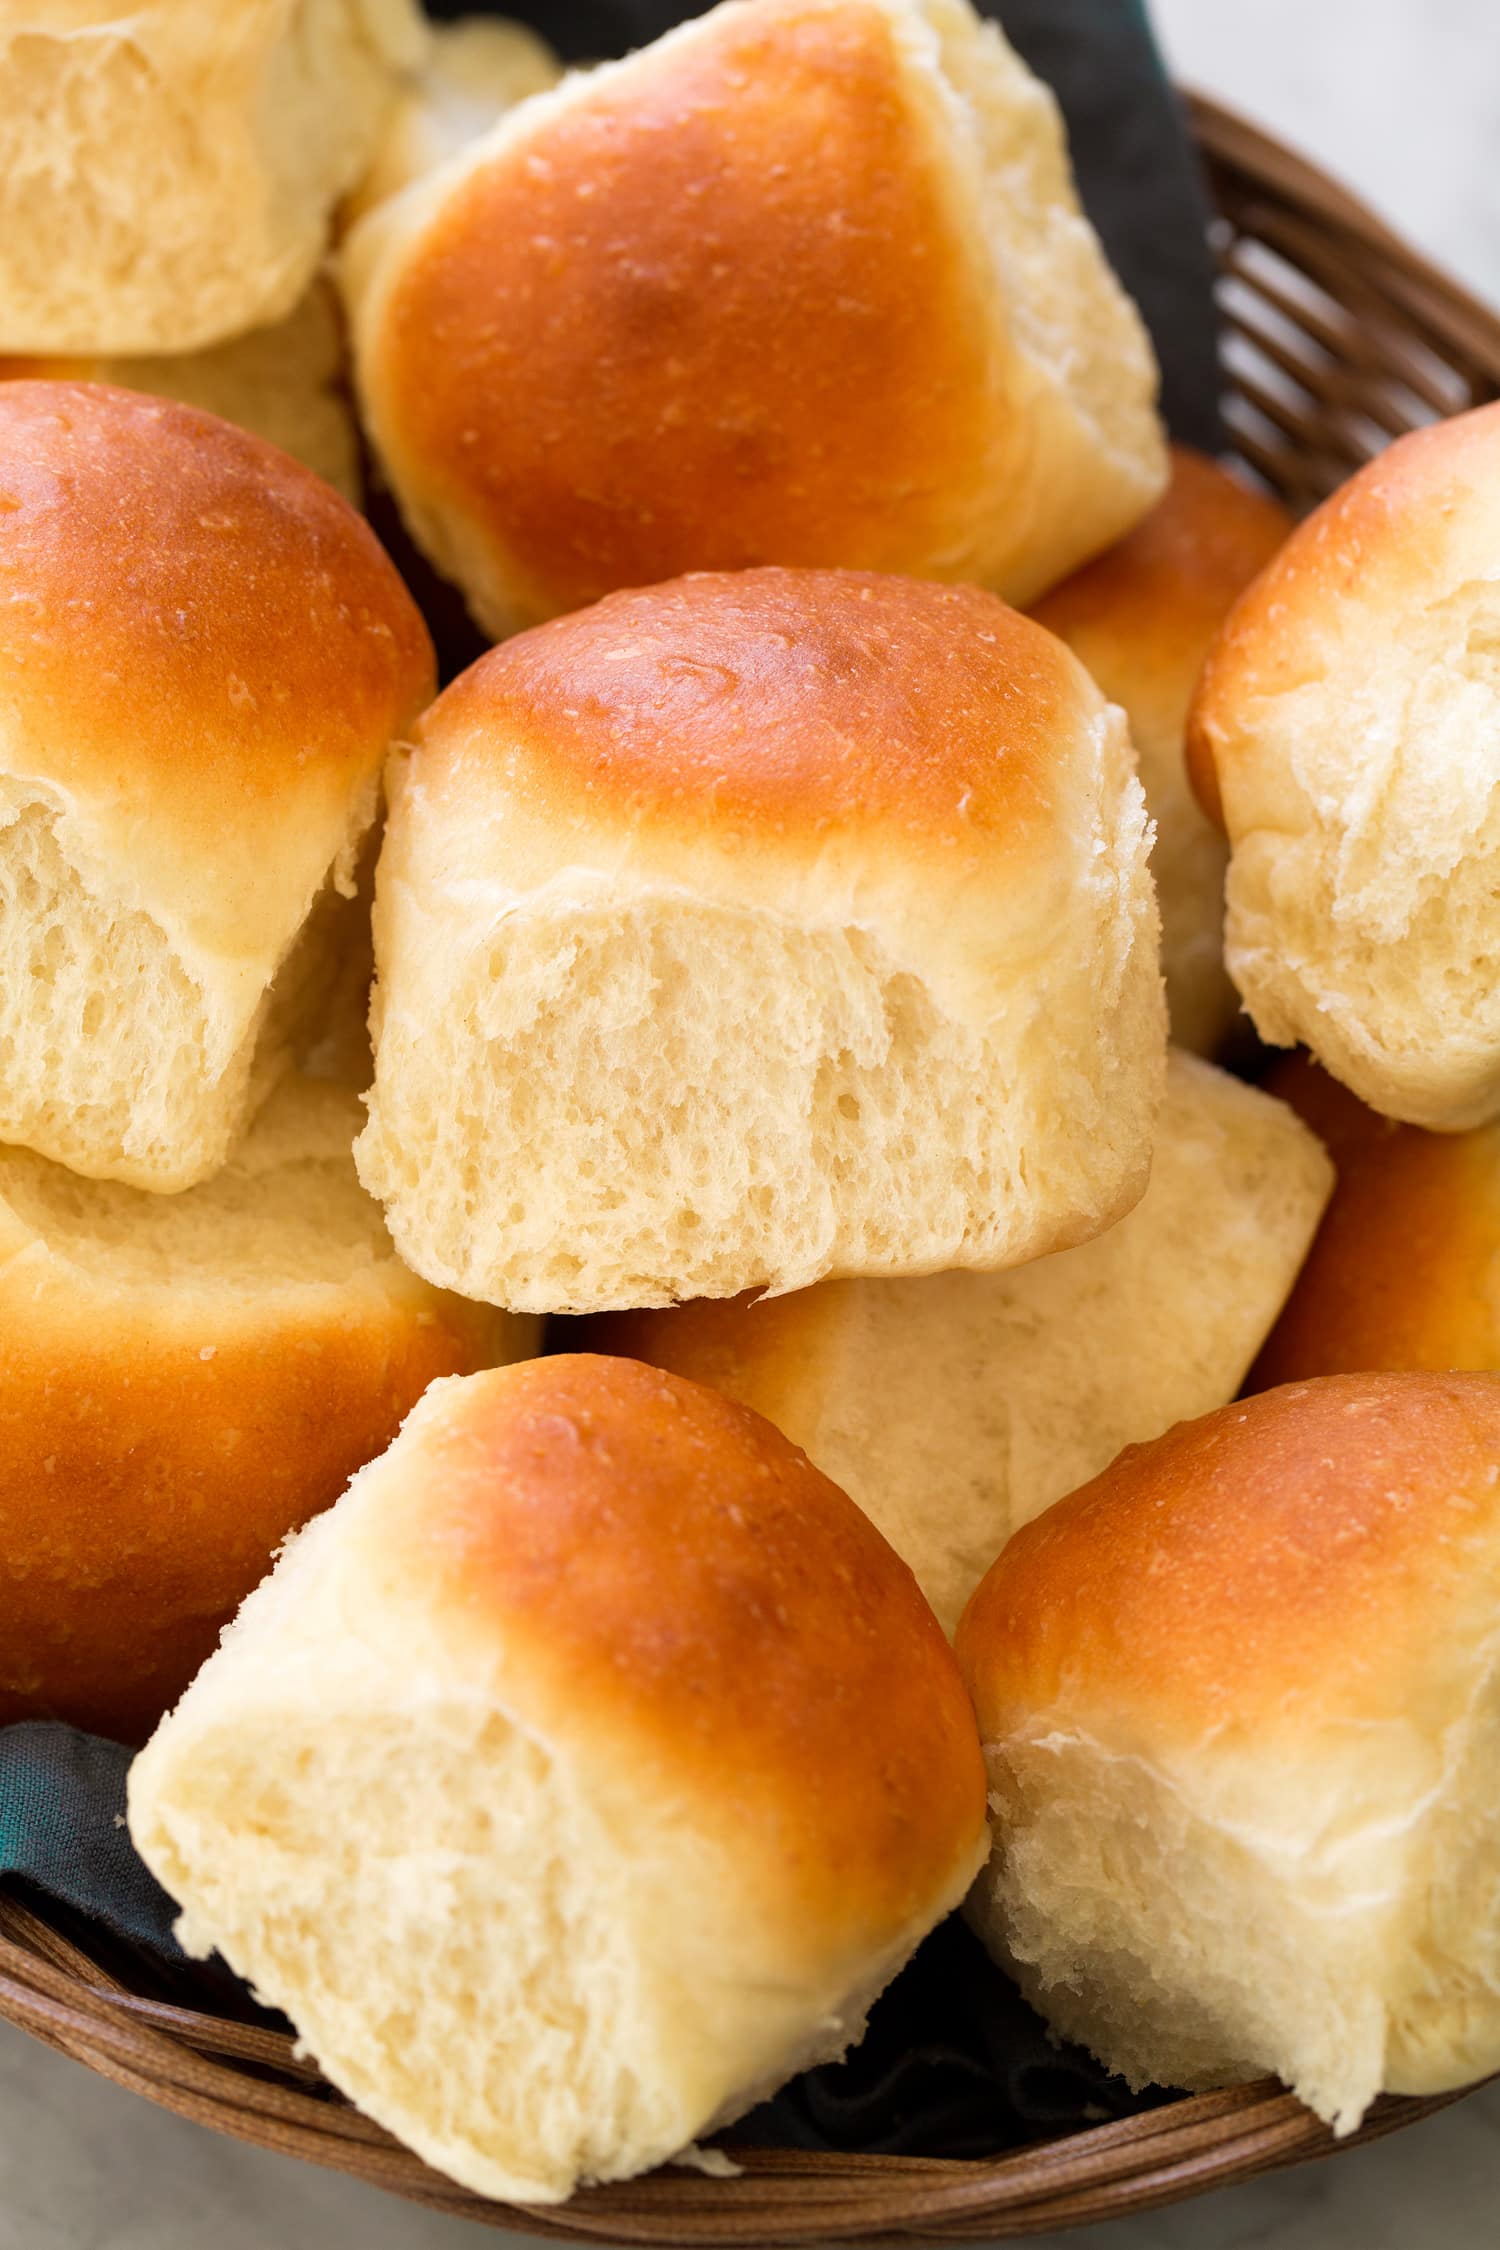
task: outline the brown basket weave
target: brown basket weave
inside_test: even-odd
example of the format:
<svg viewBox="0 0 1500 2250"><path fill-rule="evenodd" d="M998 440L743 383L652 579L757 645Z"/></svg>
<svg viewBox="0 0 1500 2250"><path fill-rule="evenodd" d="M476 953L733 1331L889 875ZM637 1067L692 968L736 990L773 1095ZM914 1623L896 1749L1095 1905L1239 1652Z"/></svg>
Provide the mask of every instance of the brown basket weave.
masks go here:
<svg viewBox="0 0 1500 2250"><path fill-rule="evenodd" d="M1189 108L1217 207L1229 434L1238 454L1297 512L1306 512L1393 439L1417 427L1493 400L1500 394L1500 316L1477 302L1326 174L1228 110L1201 96L1189 96Z"/></svg>
<svg viewBox="0 0 1500 2250"><path fill-rule="evenodd" d="M417 2202L488 2225L568 2241L662 2245L959 2242L1011 2238L1136 2212L1331 2151L1328 2130L1272 2081L1189 2099L986 2162L752 2150L736 2154L742 2175L730 2180L672 2167L633 2183L586 2191L560 2210L518 2209L481 2200L434 2173L330 2089L284 2036L137 1997L23 1906L0 1897L0 2014L62 2052L164 2107L240 2139L355 2175ZM1241 459L1297 510L1310 507L1397 434L1500 396L1500 320L1405 245L1338 184L1220 106L1198 97L1189 103L1219 214L1230 438ZM1447 2098L1380 2101L1348 2147L1376 2138L1444 2107Z"/></svg>

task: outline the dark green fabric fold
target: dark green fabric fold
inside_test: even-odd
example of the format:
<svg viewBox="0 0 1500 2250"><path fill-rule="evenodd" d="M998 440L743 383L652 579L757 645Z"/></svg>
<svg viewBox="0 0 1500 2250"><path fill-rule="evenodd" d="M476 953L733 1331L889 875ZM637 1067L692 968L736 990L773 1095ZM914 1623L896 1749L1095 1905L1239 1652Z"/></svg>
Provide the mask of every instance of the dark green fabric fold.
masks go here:
<svg viewBox="0 0 1500 2250"><path fill-rule="evenodd" d="M36 1721L0 1729L0 1876L23 1880L28 1887L96 1920L115 1936L179 1961L182 1957L172 1936L173 1904L132 1849L124 1822L126 1777L133 1753L122 1747L56 1722Z"/></svg>

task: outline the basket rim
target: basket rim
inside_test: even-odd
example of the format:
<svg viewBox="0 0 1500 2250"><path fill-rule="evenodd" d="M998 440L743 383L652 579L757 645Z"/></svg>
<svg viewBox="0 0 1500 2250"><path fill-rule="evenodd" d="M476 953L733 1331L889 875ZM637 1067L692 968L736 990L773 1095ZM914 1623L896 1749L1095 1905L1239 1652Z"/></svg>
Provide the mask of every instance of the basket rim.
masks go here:
<svg viewBox="0 0 1500 2250"><path fill-rule="evenodd" d="M1321 223L1338 246L1373 254L1381 260L1385 285L1403 308L1452 348L1476 362L1500 389L1500 308L1489 305L1441 261L1417 248L1339 177L1233 107L1189 84L1178 88L1187 119L1201 156L1258 183L1267 203L1316 203Z"/></svg>
<svg viewBox="0 0 1500 2250"><path fill-rule="evenodd" d="M635 2180L581 2190L564 2206L522 2206L480 2198L437 2173L323 2082L290 2035L140 1998L26 1906L0 1892L0 2016L98 2073L172 2111L239 2139L358 2176L418 2203L498 2228L566 2241L671 2246L911 2242L1030 2234L1151 2209L1214 2186L1371 2142L1461 2100L1467 2089L1426 2097L1382 2097L1359 2129L1342 2140L1272 2079L1179 2099L1143 2114L1043 2140L993 2159L955 2159L726 2147L739 2176L730 2179L672 2165Z"/></svg>
<svg viewBox="0 0 1500 2250"><path fill-rule="evenodd" d="M990 2242L1141 2213L1261 2174L1368 2144L1466 2098L1474 2086L1423 2097L1380 2097L1358 2129L1340 2139L1273 2079L1174 2100L1140 2115L1058 2135L991 2159L946 2159L745 2148L728 2150L740 2172L731 2180L677 2165L616 2185L583 2189L563 2206L522 2206L485 2200L435 2172L326 2084L289 2035L153 2000L134 1992L19 1899L0 1888L0 2018L156 2105L242 2141L348 2173L421 2205L492 2227L559 2241L659 2246L661 2250L854 2242L873 2250L924 2240ZM1500 314L1396 231L1338 178L1217 98L1189 87L1180 89L1188 121L1207 164L1248 184L1261 208L1274 217L1311 205L1330 250L1379 260L1383 289L1402 312L1500 390Z"/></svg>

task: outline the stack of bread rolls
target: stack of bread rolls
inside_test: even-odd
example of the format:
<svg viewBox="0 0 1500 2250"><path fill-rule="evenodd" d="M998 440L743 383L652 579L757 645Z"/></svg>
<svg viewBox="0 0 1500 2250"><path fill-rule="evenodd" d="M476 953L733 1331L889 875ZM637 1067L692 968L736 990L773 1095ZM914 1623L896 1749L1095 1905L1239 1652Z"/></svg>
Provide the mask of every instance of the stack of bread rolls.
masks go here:
<svg viewBox="0 0 1500 2250"><path fill-rule="evenodd" d="M431 31L407 0L247 0L230 37L183 0L119 14L33 2L0 36L0 1717L56 1716L137 1744L129 1822L197 1954L216 1949L292 2020L333 2081L431 2162L482 2193L539 2204L670 2159L858 2036L871 2002L959 1902L1044 2015L1134 2081L1207 2087L1273 2069L1341 2130L1384 2088L1445 2087L1500 2065L1498 1847L1483 1781L1494 1686L1500 1347L1485 1290L1500 1038L1491 1017L1500 418L1482 413L1404 443L1300 528L1223 466L1165 445L1150 343L1078 205L1056 104L966 0L730 0L624 61L566 74L535 36L492 19ZM417 587L442 574L494 647L439 690L428 620L356 507L369 467ZM1258 1034L1314 1049L1258 1087Z"/></svg>

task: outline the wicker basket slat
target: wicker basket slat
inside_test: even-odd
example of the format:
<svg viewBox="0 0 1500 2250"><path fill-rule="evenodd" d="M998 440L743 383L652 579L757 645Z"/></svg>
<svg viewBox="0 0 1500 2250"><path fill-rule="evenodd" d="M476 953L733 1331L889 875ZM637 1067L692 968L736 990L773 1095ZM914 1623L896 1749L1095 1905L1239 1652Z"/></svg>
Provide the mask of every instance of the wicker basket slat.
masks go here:
<svg viewBox="0 0 1500 2250"><path fill-rule="evenodd" d="M1317 168L1209 99L1190 96L1190 109L1220 214L1219 241L1226 326L1227 422L1244 461L1298 511L1314 504L1394 435L1500 396L1500 317L1480 304Z"/></svg>
<svg viewBox="0 0 1500 2250"><path fill-rule="evenodd" d="M1240 236L1224 254L1225 306L1233 317L1247 311L1269 324L1273 319L1282 338L1302 334L1323 353L1324 361L1349 372L1362 347L1360 323L1349 309L1330 298L1261 243ZM1428 349L1415 347L1401 333L1385 329L1381 344L1388 360L1390 381L1412 399L1411 412L1401 427L1411 427L1424 417L1438 419L1463 410L1473 399L1473 383Z"/></svg>
<svg viewBox="0 0 1500 2250"><path fill-rule="evenodd" d="M560 2239L651 2245L1001 2239L1173 2201L1188 2191L1324 2152L1327 2130L1271 2082L1192 2098L988 2163L745 2151L741 2176L729 2182L677 2168L579 2197L560 2214L484 2203L439 2178L340 2097L283 2080L307 2075L285 2034L222 2024L182 2037L182 2010L132 1998L54 1932L44 1955L26 1943L37 1919L11 1901L0 1901L0 2012L65 2054L175 2113L245 2141L359 2176L436 2209ZM1359 2138L1374 2138L1440 2103L1382 2102ZM240 2045L244 2033L255 2061L281 2078L253 2075L199 2048Z"/></svg>
<svg viewBox="0 0 1500 2250"><path fill-rule="evenodd" d="M1427 402L1409 391L1405 397L1391 386L1375 387L1363 382L1318 345L1309 345L1305 331L1294 328L1289 321L1268 317L1264 305L1243 289L1225 289L1222 301L1227 338L1243 344L1249 354L1269 363L1304 398L1325 397L1341 418L1360 416L1380 430L1387 442L1412 428L1412 406L1422 412Z"/></svg>

